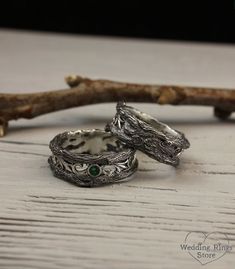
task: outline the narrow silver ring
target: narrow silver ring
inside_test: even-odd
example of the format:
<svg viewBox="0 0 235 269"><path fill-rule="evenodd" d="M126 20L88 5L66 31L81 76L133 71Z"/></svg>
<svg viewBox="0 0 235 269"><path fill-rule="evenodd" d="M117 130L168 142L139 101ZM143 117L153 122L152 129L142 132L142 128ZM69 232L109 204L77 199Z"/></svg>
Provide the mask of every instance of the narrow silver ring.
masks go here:
<svg viewBox="0 0 235 269"><path fill-rule="evenodd" d="M56 135L49 145L53 155L49 157L48 161L55 176L83 187L92 187L110 183L118 182L122 180L126 180L137 170L138 164L136 157L135 150L132 148L126 148L118 139L110 133L97 129L93 129L89 130L81 130L66 132Z"/></svg>
<svg viewBox="0 0 235 269"><path fill-rule="evenodd" d="M124 102L119 102L117 105L117 110L116 114L111 123L106 126L106 131L110 131L112 134L116 136L127 146L137 149L141 151L150 157L160 162L174 166L177 166L179 163L179 156L183 151L183 150L188 148L191 145L182 132L175 130L167 125L148 115L130 106L126 106Z"/></svg>

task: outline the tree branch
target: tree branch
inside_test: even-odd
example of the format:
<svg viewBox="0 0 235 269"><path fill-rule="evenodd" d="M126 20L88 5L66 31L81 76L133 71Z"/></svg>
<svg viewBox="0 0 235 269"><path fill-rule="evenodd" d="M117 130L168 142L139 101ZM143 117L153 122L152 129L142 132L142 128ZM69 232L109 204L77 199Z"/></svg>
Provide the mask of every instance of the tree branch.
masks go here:
<svg viewBox="0 0 235 269"><path fill-rule="evenodd" d="M235 109L235 90L205 88L159 85L151 85L124 83L106 80L93 80L77 76L68 76L65 81L72 88L45 92L41 92L26 94L12 94L0 93L0 136L6 135L8 121L23 118L30 119L43 114L73 107L99 103L112 102L116 102L120 100L124 100L128 102L143 102L154 103L162 105L166 104L177 105L191 105L210 106L214 107L214 113L216 117L223 119L228 118Z"/></svg>

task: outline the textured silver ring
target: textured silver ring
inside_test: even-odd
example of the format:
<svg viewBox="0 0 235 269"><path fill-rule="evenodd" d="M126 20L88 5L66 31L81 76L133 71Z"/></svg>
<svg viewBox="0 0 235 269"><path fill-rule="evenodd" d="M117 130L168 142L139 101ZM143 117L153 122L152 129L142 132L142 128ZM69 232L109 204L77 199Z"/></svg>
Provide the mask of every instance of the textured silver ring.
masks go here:
<svg viewBox="0 0 235 269"><path fill-rule="evenodd" d="M56 177L63 179L84 187L92 187L115 182L126 180L137 170L138 162L136 158L135 149L131 148L132 147L126 148L120 141L120 140L111 133L96 129L89 130L82 130L66 132L56 135L49 145L53 155L49 157L48 161L53 172Z"/></svg>
<svg viewBox="0 0 235 269"><path fill-rule="evenodd" d="M143 152L150 157L160 162L174 166L177 166L179 163L179 156L183 151L183 150L188 148L191 145L182 132L175 130L167 125L148 115L130 106L128 106L123 102L119 102L117 105L117 110L116 114L111 123L106 126L106 131L110 131L113 135L117 136L120 140L128 146L139 150Z"/></svg>

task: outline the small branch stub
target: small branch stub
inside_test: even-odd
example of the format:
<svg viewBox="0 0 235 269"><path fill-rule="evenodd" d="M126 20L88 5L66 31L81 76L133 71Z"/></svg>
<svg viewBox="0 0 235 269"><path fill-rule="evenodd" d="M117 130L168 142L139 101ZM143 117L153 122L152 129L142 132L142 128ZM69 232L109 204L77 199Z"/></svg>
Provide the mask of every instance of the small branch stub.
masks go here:
<svg viewBox="0 0 235 269"><path fill-rule="evenodd" d="M222 120L226 120L227 119L231 116L232 112L233 111L230 111L216 107L214 109L214 116Z"/></svg>
<svg viewBox="0 0 235 269"><path fill-rule="evenodd" d="M8 127L8 122L2 119L0 119L0 137L2 137L6 135Z"/></svg>

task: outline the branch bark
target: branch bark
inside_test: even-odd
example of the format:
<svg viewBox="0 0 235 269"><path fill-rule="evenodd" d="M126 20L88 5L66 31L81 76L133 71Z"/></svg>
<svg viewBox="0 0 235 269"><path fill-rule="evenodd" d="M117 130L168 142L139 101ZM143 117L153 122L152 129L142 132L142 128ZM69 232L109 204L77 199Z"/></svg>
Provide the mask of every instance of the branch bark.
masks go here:
<svg viewBox="0 0 235 269"><path fill-rule="evenodd" d="M162 105L166 104L177 105L189 105L210 106L214 107L214 113L216 117L223 119L228 118L235 109L235 90L191 87L163 85L150 85L126 83L104 80L94 80L77 76L68 76L65 81L71 88L67 89L33 93L27 94L14 94L0 93L0 136L5 136L7 129L8 121L22 118L31 119L40 115L68 108L92 104L110 102L115 102L122 100L129 102L143 102L154 103Z"/></svg>

